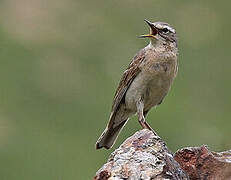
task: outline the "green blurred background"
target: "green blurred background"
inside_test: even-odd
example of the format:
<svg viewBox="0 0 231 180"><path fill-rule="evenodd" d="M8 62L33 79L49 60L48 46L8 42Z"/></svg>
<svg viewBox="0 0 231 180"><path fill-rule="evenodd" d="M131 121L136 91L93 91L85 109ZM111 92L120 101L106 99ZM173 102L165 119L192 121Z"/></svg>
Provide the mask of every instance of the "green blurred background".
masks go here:
<svg viewBox="0 0 231 180"><path fill-rule="evenodd" d="M0 0L0 57L1 61L0 74L0 180L82 180L91 179L97 171L107 159L112 150L104 150L96 151L94 147L95 142L105 127L111 110L112 99L121 75L136 52L147 45L148 41L136 37L149 31L147 25L143 22L145 18L152 21L167 21L176 28L179 38L179 73L169 94L162 105L150 112L147 119L150 124L166 142L168 146L173 152L182 147L206 144L213 150L220 151L231 149L230 110L231 105L230 48L230 30L231 26L230 15L231 1L197 0L193 1L171 0L157 0L137 1L133 0L121 1L49 0ZM122 132L114 148L135 132L140 129L137 118L133 116Z"/></svg>

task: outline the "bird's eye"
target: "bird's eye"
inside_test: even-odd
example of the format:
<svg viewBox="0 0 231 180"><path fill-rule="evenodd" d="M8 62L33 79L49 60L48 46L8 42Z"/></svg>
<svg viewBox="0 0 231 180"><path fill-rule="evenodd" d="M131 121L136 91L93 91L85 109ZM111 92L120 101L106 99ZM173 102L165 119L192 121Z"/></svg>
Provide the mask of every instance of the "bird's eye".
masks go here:
<svg viewBox="0 0 231 180"><path fill-rule="evenodd" d="M166 28L164 28L161 30L165 33L169 32L170 31Z"/></svg>

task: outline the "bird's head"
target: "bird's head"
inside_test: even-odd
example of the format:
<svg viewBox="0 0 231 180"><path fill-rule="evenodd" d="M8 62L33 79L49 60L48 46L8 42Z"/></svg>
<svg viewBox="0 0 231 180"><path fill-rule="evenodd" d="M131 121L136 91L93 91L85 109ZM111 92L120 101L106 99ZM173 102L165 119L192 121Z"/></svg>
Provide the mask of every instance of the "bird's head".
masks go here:
<svg viewBox="0 0 231 180"><path fill-rule="evenodd" d="M150 29L150 33L146 35L142 35L139 37L144 38L149 38L152 43L158 43L156 42L162 43L160 42L164 43L167 42L175 44L176 47L177 45L177 37L175 29L171 27L168 23L162 22L157 22L151 23L151 22L147 20L143 20L149 25Z"/></svg>

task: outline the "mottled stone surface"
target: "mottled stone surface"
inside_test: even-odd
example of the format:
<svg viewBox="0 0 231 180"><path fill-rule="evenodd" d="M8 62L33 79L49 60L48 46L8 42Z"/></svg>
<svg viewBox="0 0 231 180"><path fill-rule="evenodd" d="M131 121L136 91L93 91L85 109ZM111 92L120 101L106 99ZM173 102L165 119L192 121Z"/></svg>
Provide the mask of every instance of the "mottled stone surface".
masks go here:
<svg viewBox="0 0 231 180"><path fill-rule="evenodd" d="M178 161L182 168L186 171L189 176L191 180L196 180L200 179L207 180L231 180L231 151L229 151L218 153L209 151L209 150L206 146L203 146L199 147L190 147L179 150L175 153L174 158Z"/></svg>
<svg viewBox="0 0 231 180"><path fill-rule="evenodd" d="M94 178L94 180L122 180L126 179L131 180L138 180L140 179L145 180L183 180L188 179L187 176L176 161L174 160L173 155L168 149L164 143L159 136L155 136L152 132L146 129L144 129L139 131L129 138L117 149L111 154L107 163L103 165L103 167L99 169Z"/></svg>

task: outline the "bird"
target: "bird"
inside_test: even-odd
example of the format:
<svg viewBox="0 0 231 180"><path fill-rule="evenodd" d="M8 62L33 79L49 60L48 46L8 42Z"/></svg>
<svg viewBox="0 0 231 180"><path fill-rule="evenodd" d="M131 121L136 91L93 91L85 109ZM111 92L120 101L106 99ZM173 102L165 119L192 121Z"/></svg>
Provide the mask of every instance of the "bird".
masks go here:
<svg viewBox="0 0 231 180"><path fill-rule="evenodd" d="M113 146L122 128L123 128L130 117L137 114L139 123L142 127L151 131L156 135L156 133L147 122L145 118L150 109L161 104L163 100L169 91L172 84L177 74L178 68L178 58L177 35L175 29L165 22L155 22L153 23L145 19L145 21L151 30L149 34L138 36L141 38L148 38L150 42L147 46L140 50L134 57L123 74L113 99L112 108L108 124L96 143L96 149L104 148L109 149Z"/></svg>

